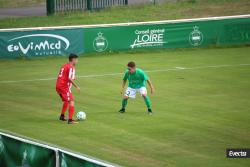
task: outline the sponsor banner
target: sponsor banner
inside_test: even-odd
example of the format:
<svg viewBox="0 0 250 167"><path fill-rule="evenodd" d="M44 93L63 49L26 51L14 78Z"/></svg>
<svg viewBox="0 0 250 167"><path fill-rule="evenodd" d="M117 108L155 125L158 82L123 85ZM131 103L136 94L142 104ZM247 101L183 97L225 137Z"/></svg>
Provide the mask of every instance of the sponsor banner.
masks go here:
<svg viewBox="0 0 250 167"><path fill-rule="evenodd" d="M49 56L54 55L68 55L69 53L73 53L80 54L84 52L83 43L83 28L77 29L68 29L46 30L24 31L4 32L0 32L0 58L3 57L5 58L26 57Z"/></svg>
<svg viewBox="0 0 250 167"><path fill-rule="evenodd" d="M90 28L85 28L84 44L85 52L102 52L109 51L130 50L139 49L162 48L178 48L199 47L203 47L211 45L216 46L231 45L235 45L250 44L250 18L238 18L236 19L213 20L203 21L184 22L174 23L167 23L151 25L142 25L120 26Z"/></svg>
<svg viewBox="0 0 250 167"><path fill-rule="evenodd" d="M24 143L20 141L6 136L0 135L0 166L7 167L55 167L56 165L56 156L55 151L49 149L26 143Z"/></svg>
<svg viewBox="0 0 250 167"><path fill-rule="evenodd" d="M94 52L98 53L103 52L128 50L162 48L191 48L213 46L219 46L242 45L250 44L250 18L226 18L228 19L208 20L200 20L170 23L171 22L155 24L136 24L124 26L119 25L115 26L107 26L105 27L102 25L90 28L86 27L66 29L37 30L27 31L20 31L0 32L0 58L32 57L40 56L61 55L67 55L70 53L74 53L78 54Z"/></svg>
<svg viewBox="0 0 250 167"><path fill-rule="evenodd" d="M77 158L77 157L72 156L68 154L62 153L64 152L59 152L60 162L60 167L98 167L111 166L113 165L101 165L94 163L92 163L92 162Z"/></svg>

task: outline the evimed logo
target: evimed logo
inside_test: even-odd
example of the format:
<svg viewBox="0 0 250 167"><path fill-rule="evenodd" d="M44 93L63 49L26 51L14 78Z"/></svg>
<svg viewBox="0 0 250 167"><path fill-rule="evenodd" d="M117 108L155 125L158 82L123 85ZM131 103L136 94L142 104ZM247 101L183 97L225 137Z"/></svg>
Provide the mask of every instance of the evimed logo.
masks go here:
<svg viewBox="0 0 250 167"><path fill-rule="evenodd" d="M13 38L8 41L10 43L7 47L8 52L21 52L26 55L27 53L32 52L36 55L57 55L62 53L62 50L66 50L69 48L70 44L69 40L66 38L62 36L53 34L30 34L32 35L27 35Z"/></svg>
<svg viewBox="0 0 250 167"><path fill-rule="evenodd" d="M136 39L135 39L133 44L131 46L132 50L133 48L150 47L159 46L163 46L163 44L167 42L164 41L164 37L165 29L148 29L146 30L137 30L135 31L135 35L137 35Z"/></svg>

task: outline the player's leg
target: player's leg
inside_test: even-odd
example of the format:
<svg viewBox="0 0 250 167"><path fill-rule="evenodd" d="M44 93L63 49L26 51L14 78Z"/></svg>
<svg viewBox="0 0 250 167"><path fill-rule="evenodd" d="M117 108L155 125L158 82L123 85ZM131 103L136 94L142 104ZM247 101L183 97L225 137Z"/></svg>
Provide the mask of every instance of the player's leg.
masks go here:
<svg viewBox="0 0 250 167"><path fill-rule="evenodd" d="M148 109L148 113L151 114L152 114L151 104L151 100L150 100L149 96L145 95L143 95L144 100L146 105Z"/></svg>
<svg viewBox="0 0 250 167"><path fill-rule="evenodd" d="M124 96L122 100L122 107L119 111L120 113L124 113L125 112L125 108L126 108L129 97L128 96Z"/></svg>
<svg viewBox="0 0 250 167"><path fill-rule="evenodd" d="M68 124L77 124L78 122L73 120L74 110L74 101L72 100L73 101L69 101L69 115Z"/></svg>
<svg viewBox="0 0 250 167"><path fill-rule="evenodd" d="M63 107L62 105L61 113L59 119L59 120L66 121L65 116L65 112L66 112L68 107L68 103L67 99L66 94L63 90L57 88L56 90L58 94L61 98L63 102Z"/></svg>
<svg viewBox="0 0 250 167"><path fill-rule="evenodd" d="M124 96L122 100L122 107L119 111L119 112L124 113L125 111L125 107L126 109L127 103L129 98L135 98L136 96L136 90L129 87L128 87L125 92Z"/></svg>
<svg viewBox="0 0 250 167"><path fill-rule="evenodd" d="M73 101L69 101L69 112L68 123L72 123L73 122L74 108L74 101L72 100Z"/></svg>
<svg viewBox="0 0 250 167"><path fill-rule="evenodd" d="M147 91L146 87L142 87L141 89L140 87L140 93L143 98L146 105L148 109L148 113L151 114L152 114L151 103L151 101L148 95L147 96Z"/></svg>
<svg viewBox="0 0 250 167"><path fill-rule="evenodd" d="M65 116L65 112L67 111L69 104L69 102L67 101L63 101L63 104L60 117L60 120L65 121L66 121Z"/></svg>
<svg viewBox="0 0 250 167"><path fill-rule="evenodd" d="M68 124L72 124L79 123L73 120L74 112L75 104L73 98L73 96L71 92L67 92L67 96L69 103L68 101L69 105L69 111Z"/></svg>

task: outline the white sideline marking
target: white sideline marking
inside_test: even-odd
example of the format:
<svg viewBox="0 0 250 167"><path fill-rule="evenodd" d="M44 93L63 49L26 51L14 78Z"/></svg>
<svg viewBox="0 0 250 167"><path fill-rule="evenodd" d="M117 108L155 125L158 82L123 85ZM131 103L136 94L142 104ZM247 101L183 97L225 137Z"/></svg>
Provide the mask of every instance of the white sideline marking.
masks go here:
<svg viewBox="0 0 250 167"><path fill-rule="evenodd" d="M233 67L250 66L250 64L236 64L234 65L215 65L205 66L189 67L191 68L185 67L178 67L166 69L150 70L146 70L144 71L148 73L161 72L173 71L184 70L193 70L200 69L217 68ZM45 81L56 80L56 78L43 78L41 79L37 79L19 80L14 80L4 81L0 81L0 84L11 83L31 82L40 81ZM87 75L77 76L77 78L91 78L98 77L113 76L122 75L123 73L109 73L105 74L99 74Z"/></svg>
<svg viewBox="0 0 250 167"><path fill-rule="evenodd" d="M177 69L181 69L179 70L183 69L187 69L183 67L175 67Z"/></svg>
<svg viewBox="0 0 250 167"><path fill-rule="evenodd" d="M250 18L250 14L245 14L247 15L242 15L224 16L214 17L198 18L186 19L168 20L158 21L140 22L133 22L123 23L105 24L86 25L62 26L58 26L44 27L40 27L22 28L16 28L0 29L0 32L19 31L23 31L40 30L44 30L63 29L67 29L84 28L88 28L103 27L122 26L142 25L163 24L169 24L187 22L199 21L218 20L226 19L243 18Z"/></svg>

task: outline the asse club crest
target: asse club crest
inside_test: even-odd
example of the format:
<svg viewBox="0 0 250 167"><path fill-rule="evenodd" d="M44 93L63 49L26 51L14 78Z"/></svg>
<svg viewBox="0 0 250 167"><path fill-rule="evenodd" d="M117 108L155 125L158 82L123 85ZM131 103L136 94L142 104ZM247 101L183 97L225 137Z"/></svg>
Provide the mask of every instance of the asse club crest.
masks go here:
<svg viewBox="0 0 250 167"><path fill-rule="evenodd" d="M193 31L190 33L189 38L190 44L194 46L198 46L202 44L203 40L203 35L201 31L199 31L199 27L198 26L194 26L196 27L193 27Z"/></svg>
<svg viewBox="0 0 250 167"><path fill-rule="evenodd" d="M102 52L106 50L108 46L108 42L107 39L102 35L104 34L100 32L96 35L99 35L94 39L93 44L94 49L98 52Z"/></svg>

